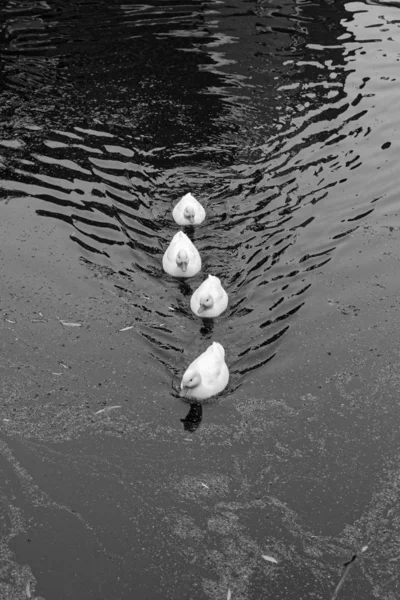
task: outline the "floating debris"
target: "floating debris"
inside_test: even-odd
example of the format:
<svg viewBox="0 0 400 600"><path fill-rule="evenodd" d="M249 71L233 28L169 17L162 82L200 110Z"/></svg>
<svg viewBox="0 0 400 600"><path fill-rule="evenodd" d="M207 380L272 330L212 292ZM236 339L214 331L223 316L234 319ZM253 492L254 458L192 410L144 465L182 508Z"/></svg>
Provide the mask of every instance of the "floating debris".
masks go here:
<svg viewBox="0 0 400 600"><path fill-rule="evenodd" d="M7 321L7 322L15 324L17 322L6 318L5 317L5 321Z"/></svg>
<svg viewBox="0 0 400 600"><path fill-rule="evenodd" d="M342 576L334 591L332 596L330 600L336 600L339 592L344 583L345 580L348 574L350 569L354 563L357 557L357 554L354 554L350 560L343 565L345 568L343 572Z"/></svg>
<svg viewBox="0 0 400 600"><path fill-rule="evenodd" d="M231 600L232 594L230 589L229 587L227 594L227 600Z"/></svg>
<svg viewBox="0 0 400 600"><path fill-rule="evenodd" d="M108 411L119 408L121 408L121 405L113 405L115 406L106 407L102 409L101 409L94 413L95 415Z"/></svg>
<svg viewBox="0 0 400 600"><path fill-rule="evenodd" d="M266 555L262 555L262 558L267 561L270 562L275 563L273 564L278 564L278 561L274 558L270 556Z"/></svg>
<svg viewBox="0 0 400 600"><path fill-rule="evenodd" d="M366 552L364 551L368 550L368 546L364 546L361 548L361 552Z"/></svg>
<svg viewBox="0 0 400 600"><path fill-rule="evenodd" d="M174 310L176 309L170 306L168 306L168 309L172 311L176 311Z"/></svg>
<svg viewBox="0 0 400 600"><path fill-rule="evenodd" d="M129 326L128 326L121 329L118 331L121 332L126 331L131 329L135 326L133 325Z"/></svg>
<svg viewBox="0 0 400 600"><path fill-rule="evenodd" d="M36 322L46 322L49 320L42 318L34 318L36 319L31 319L31 322L35 323Z"/></svg>
<svg viewBox="0 0 400 600"><path fill-rule="evenodd" d="M73 322L67 322L60 319L59 318L60 323L65 326L68 327L82 327L82 325L81 323Z"/></svg>
<svg viewBox="0 0 400 600"><path fill-rule="evenodd" d="M63 374L60 372L52 372L53 375L61 376Z"/></svg>
<svg viewBox="0 0 400 600"><path fill-rule="evenodd" d="M200 482L203 487L207 489L210 489L209 486L208 486L202 482Z"/></svg>
<svg viewBox="0 0 400 600"><path fill-rule="evenodd" d="M31 593L30 587L30 583L29 581L26 585L26 595L28 599L32 598Z"/></svg>
<svg viewBox="0 0 400 600"><path fill-rule="evenodd" d="M70 369L72 367L68 367L70 366L64 364L64 363L59 362L60 366L61 366L66 369Z"/></svg>

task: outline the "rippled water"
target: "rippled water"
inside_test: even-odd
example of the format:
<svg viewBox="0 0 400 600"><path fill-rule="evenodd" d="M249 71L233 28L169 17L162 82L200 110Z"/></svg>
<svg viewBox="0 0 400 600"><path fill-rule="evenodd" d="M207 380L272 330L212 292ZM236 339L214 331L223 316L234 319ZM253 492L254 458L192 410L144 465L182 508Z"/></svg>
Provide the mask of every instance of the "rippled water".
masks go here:
<svg viewBox="0 0 400 600"><path fill-rule="evenodd" d="M3 447L4 469L19 473L30 492L14 512L41 523L38 506L58 509L35 551L45 557L59 529L68 531L68 550L56 550L68 565L75 553L92 566L52 567L15 542L14 583L7 590L24 590L28 579L43 598L214 598L260 598L269 591L276 598L326 598L340 578L338 569L354 546L352 535L312 530L313 517L303 520L288 501L296 491L266 496L266 489L287 467L280 441L283 437L293 461L298 446L313 454L306 417L276 392L273 399L267 393L271 371L284 361L283 340L300 359L303 349L291 331L300 318L312 319L315 278L344 257L353 235L373 217L395 213L398 181L397 148L400 41L400 5L393 2L232 1L127 3L54 1L6 2L1 10L0 51L0 193L5 211L15 211L9 236L19 239L22 220L28 216L29 245L43 271L44 258L61 271L57 301L69 310L70 321L78 320L87 280L96 309L83 311L120 334L114 344L118 359L111 359L107 343L114 335L105 327L74 340L81 366L86 358L113 370L112 405L120 405L119 395L130 395L129 413L122 418L117 408L108 415L110 430L99 429L92 417L97 392L89 399L81 381L97 379L89 366L61 389L67 404L73 388L81 400L79 418L68 414L60 424L50 406L39 410L40 422L30 412L16 422L5 412ZM192 406L183 427L176 415L183 408L174 390L183 368L214 339L224 344L232 380L221 398L208 407ZM160 258L177 228L170 215L173 204L190 190L207 209L205 224L188 232L203 257L203 273L183 283L163 274ZM213 323L196 319L189 309L189 296L209 272L220 277L231 298L227 312ZM63 480L90 479L77 526L70 513L76 501ZM369 580L362 590L363 597L392 598L395 587ZM46 241L49 230L64 250L56 260L48 257ZM44 485L43 464L53 471L61 493ZM23 296L40 296L40 287L27 280ZM278 556L279 568L261 558L262 554ZM14 523L9 540L27 528ZM109 531L101 521L110 512ZM4 505L14 504L3 489ZM22 397L23 382L12 393ZM56 584L64 568L62 591ZM201 512L208 525L195 522ZM8 374L5 395L13 383ZM132 378L126 385L119 373ZM305 434L296 434L296 421ZM2 260L7 268L7 245ZM62 277L67 264L70 279Z"/></svg>

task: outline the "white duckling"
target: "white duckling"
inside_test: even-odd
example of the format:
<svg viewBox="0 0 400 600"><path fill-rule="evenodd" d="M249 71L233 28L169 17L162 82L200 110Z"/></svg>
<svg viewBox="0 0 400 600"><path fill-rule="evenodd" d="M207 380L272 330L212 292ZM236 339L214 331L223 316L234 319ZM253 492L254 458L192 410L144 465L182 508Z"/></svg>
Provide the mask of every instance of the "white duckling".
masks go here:
<svg viewBox="0 0 400 600"><path fill-rule="evenodd" d="M207 350L191 363L185 372L182 379L180 396L189 399L205 400L221 392L227 386L229 379L229 371L225 361L225 352L223 346L217 342L213 342L207 349Z"/></svg>
<svg viewBox="0 0 400 600"><path fill-rule="evenodd" d="M227 309L228 301L228 296L221 283L220 279L217 277L209 274L208 277L193 294L190 301L190 307L194 314L203 318L213 318L218 316Z"/></svg>
<svg viewBox="0 0 400 600"><path fill-rule="evenodd" d="M164 270L172 276L185 278L194 276L201 268L202 264L199 252L189 238L180 230L173 238L170 243L163 256L162 262Z"/></svg>
<svg viewBox="0 0 400 600"><path fill-rule="evenodd" d="M180 201L174 206L172 213L174 219L177 224L182 225L201 224L204 220L206 215L205 210L199 201L189 192L189 193L182 197Z"/></svg>

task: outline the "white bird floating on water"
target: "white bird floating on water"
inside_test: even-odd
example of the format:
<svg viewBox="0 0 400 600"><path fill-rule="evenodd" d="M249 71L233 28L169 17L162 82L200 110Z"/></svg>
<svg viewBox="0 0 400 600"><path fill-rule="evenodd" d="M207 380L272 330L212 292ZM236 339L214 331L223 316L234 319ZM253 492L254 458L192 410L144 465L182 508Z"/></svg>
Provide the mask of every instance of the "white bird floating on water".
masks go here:
<svg viewBox="0 0 400 600"><path fill-rule="evenodd" d="M174 206L172 213L174 219L177 224L182 225L201 224L204 220L206 215L205 210L199 201L189 192L189 193L182 197L180 201Z"/></svg>
<svg viewBox="0 0 400 600"><path fill-rule="evenodd" d="M190 307L194 314L203 318L213 318L218 316L227 309L228 301L228 296L223 287L218 277L209 274L208 277L193 294L190 301Z"/></svg>
<svg viewBox="0 0 400 600"><path fill-rule="evenodd" d="M229 380L229 371L225 361L225 352L223 346L217 342L213 342L200 356L191 363L185 372L182 379L180 396L189 399L204 400L220 393L226 386Z"/></svg>
<svg viewBox="0 0 400 600"><path fill-rule="evenodd" d="M169 274L176 277L186 278L194 276L201 268L201 258L199 252L189 238L180 230L173 238L170 243L163 256L162 262L164 270Z"/></svg>

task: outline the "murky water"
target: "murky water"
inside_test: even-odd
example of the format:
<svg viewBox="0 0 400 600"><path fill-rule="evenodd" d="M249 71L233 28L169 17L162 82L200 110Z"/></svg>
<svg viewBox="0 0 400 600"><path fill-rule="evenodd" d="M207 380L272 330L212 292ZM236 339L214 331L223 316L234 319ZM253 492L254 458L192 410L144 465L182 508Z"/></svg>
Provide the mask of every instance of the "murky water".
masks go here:
<svg viewBox="0 0 400 600"><path fill-rule="evenodd" d="M0 595L7 599L240 599L331 598L349 560L356 556L336 597L393 600L399 596L398 425L399 421L396 325L398 265L398 163L400 28L400 3L288 0L125 3L48 1L6 2L0 11L0 164L2 300L0 458ZM163 273L161 255L178 229L171 216L172 205L189 190L206 206L207 221L189 233L204 260L202 273L183 283ZM184 369L214 339L224 345L232 378L222 396L202 407L185 405L174 391ZM188 298L208 273L220 276L231 300L227 311L213 323L199 320L190 311Z"/></svg>

